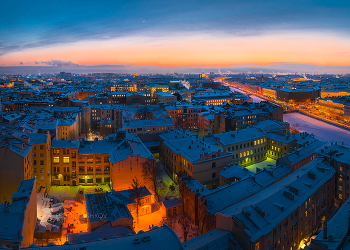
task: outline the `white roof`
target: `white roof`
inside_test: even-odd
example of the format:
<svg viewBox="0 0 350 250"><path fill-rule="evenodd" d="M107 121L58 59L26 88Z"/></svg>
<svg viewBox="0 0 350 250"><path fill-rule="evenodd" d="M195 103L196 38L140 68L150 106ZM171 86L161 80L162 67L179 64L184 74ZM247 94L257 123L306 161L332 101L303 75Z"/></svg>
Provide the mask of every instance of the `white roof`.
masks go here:
<svg viewBox="0 0 350 250"><path fill-rule="evenodd" d="M180 240L174 231L168 226L165 224L161 227L155 227L149 231L140 234L129 236L122 237L114 239L110 239L99 241L95 241L87 243L54 246L46 247L22 248L20 249L33 249L42 250L46 249L59 250L68 250L79 249L84 247L89 250L98 250L102 249L107 250L111 249L112 250L116 249L121 250L150 250L148 249L157 250L162 250L166 248L168 250L185 250Z"/></svg>
<svg viewBox="0 0 350 250"><path fill-rule="evenodd" d="M299 206L313 193L322 185L327 181L332 178L336 171L322 158L317 158L276 183L264 189L260 192L220 212L222 214L229 217L233 216L246 225L246 229L249 233L251 241L254 242L262 236L268 233L274 228L284 219ZM289 193L294 196L294 200L288 198L284 195L284 191ZM290 191L289 186L298 189L298 195ZM311 171L317 177L314 179L308 176ZM261 211L263 211L265 215L263 216L257 211L256 207ZM246 212L251 215L247 217Z"/></svg>

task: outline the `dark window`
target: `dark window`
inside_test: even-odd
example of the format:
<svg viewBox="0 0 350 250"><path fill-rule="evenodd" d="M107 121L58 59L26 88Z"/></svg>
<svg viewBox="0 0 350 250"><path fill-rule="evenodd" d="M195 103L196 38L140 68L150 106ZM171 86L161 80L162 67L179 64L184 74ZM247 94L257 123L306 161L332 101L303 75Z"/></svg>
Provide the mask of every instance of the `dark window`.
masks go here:
<svg viewBox="0 0 350 250"><path fill-rule="evenodd" d="M216 162L213 162L212 164L212 168L215 168L216 166Z"/></svg>
<svg viewBox="0 0 350 250"><path fill-rule="evenodd" d="M40 150L43 150L43 145L40 145Z"/></svg>
<svg viewBox="0 0 350 250"><path fill-rule="evenodd" d="M212 178L215 178L216 177L216 173L212 173Z"/></svg>
<svg viewBox="0 0 350 250"><path fill-rule="evenodd" d="M110 181L110 177L105 177L104 180L105 183L109 183Z"/></svg>

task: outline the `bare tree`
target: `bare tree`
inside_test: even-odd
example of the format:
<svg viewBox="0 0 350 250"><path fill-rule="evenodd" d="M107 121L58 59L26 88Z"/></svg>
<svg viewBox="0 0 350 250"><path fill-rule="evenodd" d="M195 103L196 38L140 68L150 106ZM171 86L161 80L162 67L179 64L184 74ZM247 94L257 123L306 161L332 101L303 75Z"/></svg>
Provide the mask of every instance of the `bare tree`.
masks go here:
<svg viewBox="0 0 350 250"><path fill-rule="evenodd" d="M155 160L148 159L142 163L142 175L144 179L145 182L149 181L153 184L155 196L158 200L159 201L160 199L158 189L158 182L161 178L162 173L161 168L161 166L159 162L155 162Z"/></svg>
<svg viewBox="0 0 350 250"><path fill-rule="evenodd" d="M131 192L131 197L135 200L136 204L136 208L137 224L139 223L139 209L141 205L142 195L142 187L143 187L137 178L136 176L132 181L132 185L131 183L132 188L130 192Z"/></svg>

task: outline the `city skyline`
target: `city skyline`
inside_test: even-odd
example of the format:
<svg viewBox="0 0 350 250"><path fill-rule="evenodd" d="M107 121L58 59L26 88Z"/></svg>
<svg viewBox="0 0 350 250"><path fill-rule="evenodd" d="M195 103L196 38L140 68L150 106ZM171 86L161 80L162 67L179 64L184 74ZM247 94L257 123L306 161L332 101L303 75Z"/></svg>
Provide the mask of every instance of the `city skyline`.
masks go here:
<svg viewBox="0 0 350 250"><path fill-rule="evenodd" d="M340 74L350 72L350 32L348 12L350 8L350 4L345 2L332 3L331 1L247 1L243 3L235 1L221 1L217 3L188 1L165 2L155 1L145 3L137 1L120 2L116 1L99 3L93 2L83 4L79 1L44 4L40 1L25 3L17 1L3 1L6 11L1 18L0 35L4 38L0 44L0 73L56 72L62 70L78 72L184 72L200 70L220 71L285 72L312 72ZM43 66L55 66L57 69L44 69Z"/></svg>

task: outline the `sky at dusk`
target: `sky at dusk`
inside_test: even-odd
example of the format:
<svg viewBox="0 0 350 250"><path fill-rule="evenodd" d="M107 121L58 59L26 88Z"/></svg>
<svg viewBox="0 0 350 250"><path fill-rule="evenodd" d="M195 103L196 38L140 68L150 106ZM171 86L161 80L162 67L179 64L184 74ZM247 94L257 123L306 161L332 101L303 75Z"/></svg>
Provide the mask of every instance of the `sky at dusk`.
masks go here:
<svg viewBox="0 0 350 250"><path fill-rule="evenodd" d="M41 69L48 66L77 71L91 71L117 70L133 71L141 70L180 71L187 67L200 70L205 69L242 69L271 70L314 71L340 73L350 73L350 1L295 0L291 1L276 0L214 1L168 0L130 1L72 1L0 0L3 12L0 16L0 72L11 71L15 66L19 69Z"/></svg>

